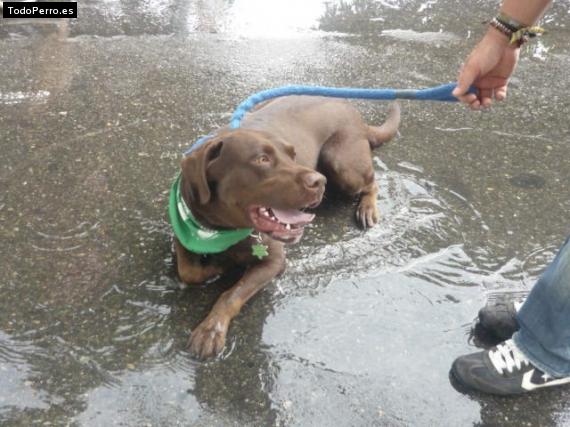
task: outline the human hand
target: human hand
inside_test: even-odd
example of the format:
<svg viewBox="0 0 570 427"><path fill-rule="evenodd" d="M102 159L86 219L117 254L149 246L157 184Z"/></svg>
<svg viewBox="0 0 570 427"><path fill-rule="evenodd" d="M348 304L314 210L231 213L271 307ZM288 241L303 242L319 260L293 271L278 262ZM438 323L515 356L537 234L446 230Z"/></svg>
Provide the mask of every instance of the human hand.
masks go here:
<svg viewBox="0 0 570 427"><path fill-rule="evenodd" d="M493 28L489 28L488 32L473 50L460 70L457 87L452 94L472 109L478 111L481 107L486 108L491 106L493 98L500 102L506 98L508 81L514 70L518 61L520 48L510 44L506 36ZM478 94L468 93L471 84L478 89Z"/></svg>

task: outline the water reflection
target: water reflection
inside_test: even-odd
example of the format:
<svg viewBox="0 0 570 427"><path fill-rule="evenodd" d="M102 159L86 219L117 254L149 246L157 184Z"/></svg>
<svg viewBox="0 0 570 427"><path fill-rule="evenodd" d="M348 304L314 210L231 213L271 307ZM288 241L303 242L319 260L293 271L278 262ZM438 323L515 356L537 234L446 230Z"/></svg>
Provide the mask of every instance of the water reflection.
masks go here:
<svg viewBox="0 0 570 427"><path fill-rule="evenodd" d="M16 340L0 330L0 387L2 391L0 395L0 421L3 417L9 419L23 412L31 413L35 410L47 410L51 405L61 403L61 400L50 397L34 379L34 369L29 362L45 356L44 351L25 340Z"/></svg>
<svg viewBox="0 0 570 427"><path fill-rule="evenodd" d="M222 33L240 37L273 38L292 37L296 38L315 29L324 9L323 0L302 0L271 2L260 0L216 0L212 1L196 0L161 0L157 1L141 0L118 0L100 1L88 0L80 4L78 12L81 19L71 21L70 35L74 37L84 35L94 35L108 37L122 35L130 36L149 35L187 35L193 33ZM32 20L16 20L12 22L3 22L0 27L0 37L34 34L39 23Z"/></svg>
<svg viewBox="0 0 570 427"><path fill-rule="evenodd" d="M460 7L462 16L474 17L470 19L471 25L466 26L456 18L458 3L445 0L333 0L325 2L325 10L319 21L321 30L366 35L378 34L387 29L404 31L412 33L423 32L427 30L438 32L451 32L464 35L470 38L473 33L478 34L484 30L484 24L492 14L485 7L485 2L463 2ZM550 26L561 28L565 27L564 23L568 18L567 4L557 3L547 13L544 20Z"/></svg>
<svg viewBox="0 0 570 427"><path fill-rule="evenodd" d="M279 1L247 0L103 0L86 0L78 6L81 19L70 21L70 36L91 35L104 36L177 35L186 36L193 33L221 33L238 37L267 38L295 38L314 33L316 29L337 34L382 35L401 37L405 40L422 40L433 38L442 43L456 40L452 34L470 37L474 33L483 31L484 25L468 28L456 19L452 12L458 5L447 0L416 0L412 1L394 0L309 0ZM56 24L58 20L44 21L18 19L0 21L0 38L26 35L37 35L39 27ZM567 17L567 11L563 3L554 5L545 18L549 27L564 28L563 22ZM486 5L476 2L468 2L461 5L461 14L475 17L475 22L483 22L489 17L480 13ZM535 57L543 59L550 48L539 42L533 48Z"/></svg>

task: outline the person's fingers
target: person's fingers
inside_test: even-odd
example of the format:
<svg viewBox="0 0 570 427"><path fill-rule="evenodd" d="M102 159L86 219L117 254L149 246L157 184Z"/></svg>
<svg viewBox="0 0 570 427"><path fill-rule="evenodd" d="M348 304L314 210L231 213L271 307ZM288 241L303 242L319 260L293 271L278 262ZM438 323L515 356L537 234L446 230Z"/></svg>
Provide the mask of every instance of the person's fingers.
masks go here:
<svg viewBox="0 0 570 427"><path fill-rule="evenodd" d="M498 101L503 101L507 96L507 87L506 85L496 89L495 94L495 99Z"/></svg>
<svg viewBox="0 0 570 427"><path fill-rule="evenodd" d="M493 93L493 89L480 89L480 102L482 107L484 108L488 108L491 106L492 102Z"/></svg>
<svg viewBox="0 0 570 427"><path fill-rule="evenodd" d="M469 106L472 110L476 111L481 109L481 105L479 99L474 100Z"/></svg>
<svg viewBox="0 0 570 427"><path fill-rule="evenodd" d="M468 60L462 68L459 75L458 80L457 87L452 91L453 96L458 97L464 95L468 92L470 87L478 76L479 72L478 68L473 64L471 60Z"/></svg>
<svg viewBox="0 0 570 427"><path fill-rule="evenodd" d="M470 104L477 99L477 95L472 93L469 93L465 95L457 96L457 97L459 101L466 104Z"/></svg>

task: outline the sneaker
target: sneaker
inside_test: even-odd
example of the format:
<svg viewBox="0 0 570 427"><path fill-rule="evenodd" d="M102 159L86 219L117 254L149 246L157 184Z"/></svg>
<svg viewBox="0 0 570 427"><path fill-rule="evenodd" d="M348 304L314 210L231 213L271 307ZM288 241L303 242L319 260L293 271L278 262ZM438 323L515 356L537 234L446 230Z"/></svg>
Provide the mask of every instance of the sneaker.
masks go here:
<svg viewBox="0 0 570 427"><path fill-rule="evenodd" d="M455 381L462 385L471 389L486 393L500 395L512 395L525 393L538 389L570 383L570 377L554 378L537 368L522 354L513 341L510 339L488 350L459 357L454 361L450 373Z"/></svg>
<svg viewBox="0 0 570 427"><path fill-rule="evenodd" d="M495 336L502 341L509 339L519 329L519 325L516 316L526 299L526 297L517 299L507 298L500 299L483 307L479 312L478 317L480 325Z"/></svg>

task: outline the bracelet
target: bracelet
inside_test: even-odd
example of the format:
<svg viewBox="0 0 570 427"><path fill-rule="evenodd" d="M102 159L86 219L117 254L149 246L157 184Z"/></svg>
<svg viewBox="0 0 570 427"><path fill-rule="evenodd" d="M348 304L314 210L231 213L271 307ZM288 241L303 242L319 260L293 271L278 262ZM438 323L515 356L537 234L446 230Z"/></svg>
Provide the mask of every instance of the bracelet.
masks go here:
<svg viewBox="0 0 570 427"><path fill-rule="evenodd" d="M505 15L499 15L491 20L488 24L508 37L511 45L516 45L519 47L530 39L538 36L546 32L541 27L535 26L522 26L521 24Z"/></svg>
<svg viewBox="0 0 570 427"><path fill-rule="evenodd" d="M489 23L489 25L497 30L503 34L507 36L510 40L513 34L515 32L501 22L496 18L493 18Z"/></svg>
<svg viewBox="0 0 570 427"><path fill-rule="evenodd" d="M499 13L496 18L497 20L511 30L513 33L527 26L525 26L525 25L507 15L503 13Z"/></svg>

